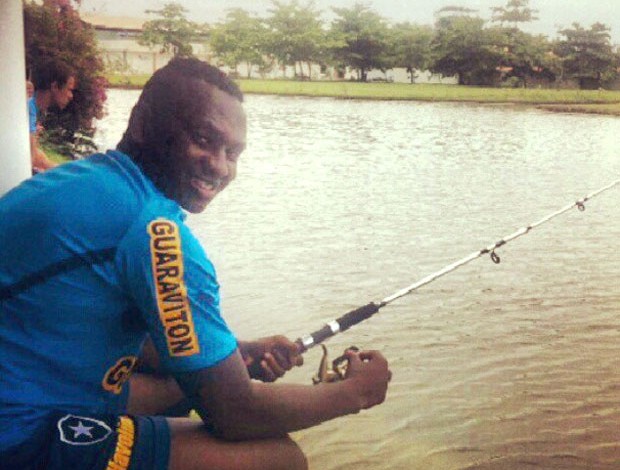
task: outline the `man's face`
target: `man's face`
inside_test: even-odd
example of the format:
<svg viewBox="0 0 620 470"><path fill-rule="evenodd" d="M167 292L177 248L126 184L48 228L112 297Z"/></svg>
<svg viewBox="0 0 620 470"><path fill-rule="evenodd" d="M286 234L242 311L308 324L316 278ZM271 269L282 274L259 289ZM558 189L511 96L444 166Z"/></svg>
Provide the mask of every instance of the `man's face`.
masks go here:
<svg viewBox="0 0 620 470"><path fill-rule="evenodd" d="M236 174L237 161L246 144L246 119L241 103L234 97L210 84L201 83L198 90L193 97L192 112L184 128L175 132L175 142L171 149L172 170L168 176L169 196L176 201L186 210L193 213L202 212L211 200L235 178Z"/></svg>
<svg viewBox="0 0 620 470"><path fill-rule="evenodd" d="M52 83L51 89L53 98L53 101L61 110L65 108L73 98L73 91L75 88L76 82L75 77L70 76L67 81L63 87L59 87L56 82Z"/></svg>

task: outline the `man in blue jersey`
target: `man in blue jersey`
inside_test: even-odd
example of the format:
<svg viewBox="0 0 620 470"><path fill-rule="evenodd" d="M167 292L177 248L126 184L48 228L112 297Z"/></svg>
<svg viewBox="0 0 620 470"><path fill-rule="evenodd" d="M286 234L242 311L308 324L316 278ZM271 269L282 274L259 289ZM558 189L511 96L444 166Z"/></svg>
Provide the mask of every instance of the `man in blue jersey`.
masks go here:
<svg viewBox="0 0 620 470"><path fill-rule="evenodd" d="M56 60L50 60L40 64L35 68L33 79L34 91L33 96L28 99L29 123L31 158L33 171L40 172L57 166L57 164L48 158L44 151L40 148L38 136L40 128L39 119L41 115L54 106L63 110L73 98L73 92L76 86L76 77L71 68L63 62Z"/></svg>
<svg viewBox="0 0 620 470"><path fill-rule="evenodd" d="M281 335L250 342L237 341L220 314L219 288L213 264L185 223L185 211L198 214L235 178L237 161L246 146L246 121L240 89L217 69L196 59L174 59L149 80L131 114L128 127L116 150L66 164L31 178L0 199L0 245L3 249L0 277L0 469L110 469L114 470L179 469L306 469L305 455L286 434L374 406L384 400L391 374L385 359L377 351L347 352L349 365L345 381L314 386L270 383L301 362L296 345ZM162 417L162 411L188 400L203 420ZM142 359L156 371L152 374L131 374Z"/></svg>

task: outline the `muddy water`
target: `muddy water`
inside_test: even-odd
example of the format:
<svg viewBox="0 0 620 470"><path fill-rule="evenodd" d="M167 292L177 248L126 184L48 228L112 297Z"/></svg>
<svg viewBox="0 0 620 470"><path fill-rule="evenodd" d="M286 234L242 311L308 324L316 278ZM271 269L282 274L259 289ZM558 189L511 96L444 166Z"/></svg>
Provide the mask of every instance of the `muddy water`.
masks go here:
<svg viewBox="0 0 620 470"><path fill-rule="evenodd" d="M203 215L193 216L189 220L217 265L222 286L224 316L241 338L281 332L296 338L359 305L378 300L560 208L620 177L619 145L620 118L549 113L525 108L401 102L376 102L248 96L246 104L250 120L249 147L240 162L238 178ZM615 188L589 201L584 212L572 210L499 249L500 265L483 257L384 308L376 317L327 342L333 355L351 344L383 351L391 363L393 379L386 402L382 406L293 435L308 455L312 469L620 469L620 188ZM137 92L111 91L109 113L97 137L103 148L115 144L122 132ZM286 381L309 382L319 358L318 348L308 352L305 366L291 373Z"/></svg>

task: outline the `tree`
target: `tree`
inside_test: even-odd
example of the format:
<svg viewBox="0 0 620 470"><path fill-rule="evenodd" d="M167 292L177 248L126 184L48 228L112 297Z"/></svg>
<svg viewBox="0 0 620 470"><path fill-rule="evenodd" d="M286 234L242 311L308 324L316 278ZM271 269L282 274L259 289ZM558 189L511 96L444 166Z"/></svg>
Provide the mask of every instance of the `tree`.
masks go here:
<svg viewBox="0 0 620 470"><path fill-rule="evenodd" d="M27 74L40 63L51 58L57 58L71 65L76 74L78 87L74 93L74 98L62 112L51 108L42 120L45 130L41 140L61 154L75 158L92 152L97 149L92 140L95 129L94 121L103 117L107 82L104 77L104 64L98 54L93 28L81 21L78 13L69 0L44 0L42 4L32 1L24 3L25 46Z"/></svg>
<svg viewBox="0 0 620 470"><path fill-rule="evenodd" d="M167 53L172 52L174 56L188 57L193 55L193 50L191 44L192 41L197 40L205 36L207 30L206 26L188 20L185 16L188 10L179 4L174 2L165 4L161 10L146 10L146 14L155 14L161 17L144 23L142 32L138 40L139 44L151 47L154 46L161 46L161 53Z"/></svg>
<svg viewBox="0 0 620 470"><path fill-rule="evenodd" d="M537 19L536 14L537 10L529 8L529 0L509 0L506 7L492 7L493 15L492 21L500 23L499 27L494 28L494 35L497 39L497 45L501 54L501 68L505 73L505 77L514 77L519 85L527 87L528 78L532 76L540 76L555 80L555 75L552 70L549 53L550 45L544 36L535 36L524 32L519 29L518 24L529 22ZM504 23L513 24L509 27L505 27Z"/></svg>
<svg viewBox="0 0 620 470"><path fill-rule="evenodd" d="M212 27L210 33L210 44L215 54L227 65L236 70L240 63L246 63L248 79L251 75L252 65L265 66L263 54L265 47L266 28L260 19L252 16L245 10L237 8L228 11L225 21Z"/></svg>
<svg viewBox="0 0 620 470"><path fill-rule="evenodd" d="M331 8L337 16L332 25L332 31L338 44L333 51L336 59L346 66L350 66L358 71L358 77L360 81L366 81L368 71L374 68L384 70L390 62L389 30L386 20L363 4L357 3L351 8Z"/></svg>
<svg viewBox="0 0 620 470"><path fill-rule="evenodd" d="M311 74L311 64L323 61L326 51L326 34L323 28L323 24L320 18L320 13L316 8L313 1L309 1L305 5L301 5L297 0L293 0L289 3L273 0L270 15L266 20L269 33L267 44L268 49L282 66L291 65L295 67L295 72L297 76L297 64L300 64L301 77L304 78L303 63L308 65L308 78Z"/></svg>
<svg viewBox="0 0 620 470"><path fill-rule="evenodd" d="M515 85L527 87L529 78L541 78L551 81L555 80L559 68L551 52L552 46L544 35L533 35L514 28L493 28L500 53L500 66L507 78L514 77Z"/></svg>
<svg viewBox="0 0 620 470"><path fill-rule="evenodd" d="M477 16L478 10L460 6L450 5L441 8L435 12L435 16L438 21L443 18L449 17L460 16Z"/></svg>
<svg viewBox="0 0 620 470"><path fill-rule="evenodd" d="M515 28L519 22L530 22L537 19L536 14L538 10L529 8L529 0L509 0L506 7L492 7L493 15L492 20L501 23L499 24L508 23L512 23Z"/></svg>
<svg viewBox="0 0 620 470"><path fill-rule="evenodd" d="M432 27L424 25L424 26L406 22L404 23L396 24L393 29L394 39L394 66L399 67L404 67L410 75L410 80L412 84L415 82L415 70L424 70L428 68L431 62L430 47L434 33Z"/></svg>
<svg viewBox="0 0 620 470"><path fill-rule="evenodd" d="M478 17L462 14L457 11L451 11L449 15L441 15L436 22L436 32L431 47L434 59L430 69L434 72L446 75L458 75L459 84L470 85L492 85L498 74L498 65L500 64L501 52L496 44L497 40L492 32L484 28L484 20Z"/></svg>
<svg viewBox="0 0 620 470"><path fill-rule="evenodd" d="M511 58L508 63L513 67L512 75L518 77L522 82L524 87L527 87L527 82L529 78L545 78L553 82L560 71L559 65L551 52L552 46L546 36L542 35L533 35L519 31L512 38Z"/></svg>
<svg viewBox="0 0 620 470"><path fill-rule="evenodd" d="M573 27L558 31L566 38L557 43L555 52L562 60L563 71L565 75L578 81L580 88L585 89L596 89L600 87L603 81L611 79L616 76L617 59L610 42L609 28L601 23L594 23L589 30L584 28L578 23L573 23Z"/></svg>

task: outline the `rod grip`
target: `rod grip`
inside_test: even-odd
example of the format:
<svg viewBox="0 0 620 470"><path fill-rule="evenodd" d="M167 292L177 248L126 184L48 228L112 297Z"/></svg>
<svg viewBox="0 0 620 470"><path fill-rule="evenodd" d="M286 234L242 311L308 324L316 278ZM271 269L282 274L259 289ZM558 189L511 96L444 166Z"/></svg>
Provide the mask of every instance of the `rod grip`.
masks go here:
<svg viewBox="0 0 620 470"><path fill-rule="evenodd" d="M369 318L380 310L381 305L372 302L363 306L348 312L330 323L304 337L298 338L296 341L300 352L304 352L311 347L318 344L340 332L344 331L357 324Z"/></svg>

